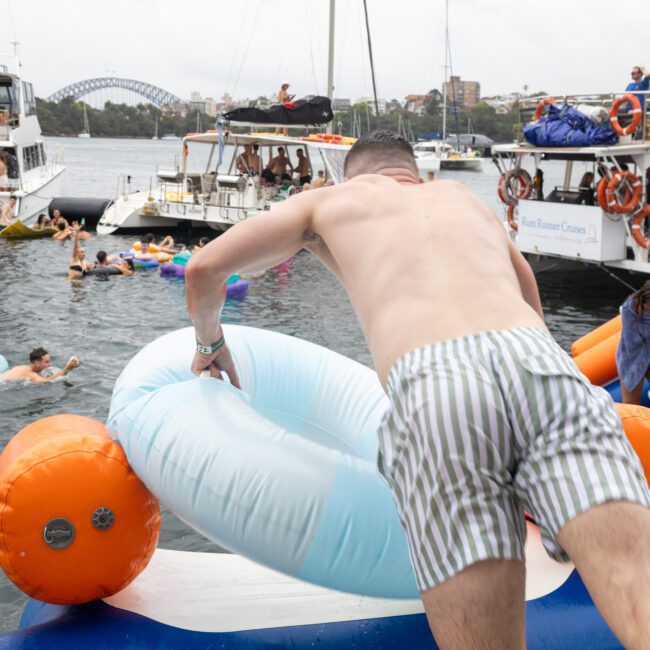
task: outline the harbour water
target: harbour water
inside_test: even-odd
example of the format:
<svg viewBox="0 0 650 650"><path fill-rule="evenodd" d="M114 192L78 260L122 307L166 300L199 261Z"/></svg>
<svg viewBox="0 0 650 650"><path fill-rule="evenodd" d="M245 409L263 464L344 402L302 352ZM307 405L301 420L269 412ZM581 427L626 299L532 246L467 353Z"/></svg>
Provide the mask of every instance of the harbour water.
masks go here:
<svg viewBox="0 0 650 650"><path fill-rule="evenodd" d="M59 382L35 387L0 386L0 451L15 432L38 418L61 413L75 413L103 420L107 415L113 383L128 360L146 343L168 331L189 325L185 307L183 281L163 279L157 272L139 272L133 277L89 277L76 284L65 279L72 244L45 240L11 242L0 239L0 351L12 364L25 363L29 349L44 345L60 368L72 354L81 359L81 367ZM313 341L369 365L371 360L345 293L332 276L307 254L299 254L289 271L272 271L253 279L245 301L226 303L224 321L267 328ZM67 139L49 138L49 150L65 148L64 196L114 197L119 174L131 175L131 189L147 189L157 167L172 169L181 153L180 142L137 140ZM562 346L568 349L573 340L613 315L630 290L599 269L584 272L542 275L538 278L548 325ZM164 511L160 547L186 550L219 551L216 546ZM482 197L495 211L500 209L496 195L497 170L486 160L484 173L440 171L436 177L460 180ZM0 631L16 629L25 597L0 574ZM106 236L90 240L86 246L91 260L98 250L117 251L129 249L133 238Z"/></svg>

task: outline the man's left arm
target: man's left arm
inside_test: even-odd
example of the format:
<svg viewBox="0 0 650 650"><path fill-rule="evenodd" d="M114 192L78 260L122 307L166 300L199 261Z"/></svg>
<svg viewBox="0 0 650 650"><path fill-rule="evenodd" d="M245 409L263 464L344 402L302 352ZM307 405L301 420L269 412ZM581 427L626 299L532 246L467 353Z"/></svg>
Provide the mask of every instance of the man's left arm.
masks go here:
<svg viewBox="0 0 650 650"><path fill-rule="evenodd" d="M222 369L226 372L234 385L240 388L238 377L227 345L222 343L223 333L221 326L220 314L226 297L226 281L232 274L265 270L289 258L306 245L305 235L310 229L314 200L306 193L289 199L269 212L252 218L231 228L225 233L208 244L192 257L186 267L186 298L189 315L194 325L197 342L205 353L197 352L192 363L192 370L197 374L208 369L212 376L220 378Z"/></svg>

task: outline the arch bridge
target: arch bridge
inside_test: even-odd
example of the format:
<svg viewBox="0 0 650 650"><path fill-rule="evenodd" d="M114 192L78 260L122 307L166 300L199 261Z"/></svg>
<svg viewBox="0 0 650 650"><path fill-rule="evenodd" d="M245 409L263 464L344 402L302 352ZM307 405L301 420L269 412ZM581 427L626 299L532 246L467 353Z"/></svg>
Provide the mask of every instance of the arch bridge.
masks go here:
<svg viewBox="0 0 650 650"><path fill-rule="evenodd" d="M87 79L70 84L50 95L46 101L57 102L68 96L73 96L76 101L85 96L98 90L118 88L130 91L139 95L160 108L176 102L185 103L181 98L161 88L148 83L136 80L113 77L100 77L102 78Z"/></svg>

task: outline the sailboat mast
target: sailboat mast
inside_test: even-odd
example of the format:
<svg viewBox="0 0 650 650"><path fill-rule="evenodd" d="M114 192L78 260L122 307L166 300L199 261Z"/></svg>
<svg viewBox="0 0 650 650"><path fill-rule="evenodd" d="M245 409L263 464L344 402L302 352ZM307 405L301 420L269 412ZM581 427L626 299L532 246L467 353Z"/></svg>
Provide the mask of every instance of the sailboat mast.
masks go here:
<svg viewBox="0 0 650 650"><path fill-rule="evenodd" d="M445 0L445 52L444 75L445 82L448 80L448 54L449 50L448 29L448 0ZM443 114L442 137L444 141L446 138L447 102L447 88L444 81L443 84Z"/></svg>
<svg viewBox="0 0 650 650"><path fill-rule="evenodd" d="M329 31L328 54L328 69L327 92L327 96L333 101L334 82L333 78L334 68L335 24L335 0L330 0L329 15ZM332 133L332 123L330 122L327 127L327 132Z"/></svg>

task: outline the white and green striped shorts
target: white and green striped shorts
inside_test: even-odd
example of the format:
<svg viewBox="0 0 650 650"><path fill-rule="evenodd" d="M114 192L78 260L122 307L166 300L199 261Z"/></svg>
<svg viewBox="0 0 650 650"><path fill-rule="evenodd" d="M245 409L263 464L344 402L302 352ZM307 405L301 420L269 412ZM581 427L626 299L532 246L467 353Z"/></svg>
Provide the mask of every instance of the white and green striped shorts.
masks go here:
<svg viewBox="0 0 650 650"><path fill-rule="evenodd" d="M650 505L650 494L639 461L625 435L608 392L589 383L549 334L535 328L517 328L503 331L491 331L415 349L397 361L389 373L387 391L391 405L379 430L378 468L391 487L405 532L419 588L424 591L441 583L477 561L493 558L524 560L525 525L524 510L530 513L541 528L544 545L553 559L568 560L555 538L565 523L591 507L615 499Z"/></svg>

